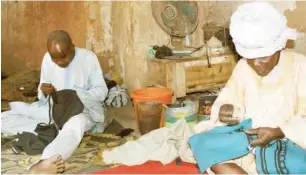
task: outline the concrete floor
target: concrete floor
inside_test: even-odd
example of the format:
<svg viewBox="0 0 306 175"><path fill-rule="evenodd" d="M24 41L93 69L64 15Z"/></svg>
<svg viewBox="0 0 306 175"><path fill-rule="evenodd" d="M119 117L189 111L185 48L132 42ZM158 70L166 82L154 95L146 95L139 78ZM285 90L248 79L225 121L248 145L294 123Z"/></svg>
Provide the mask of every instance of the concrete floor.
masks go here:
<svg viewBox="0 0 306 175"><path fill-rule="evenodd" d="M107 110L108 115L106 120L110 120L113 118L117 120L123 127L127 128L131 128L135 130L136 131L132 134L137 136L141 136L138 127L137 122L135 118L134 111L133 103L130 100L129 104L120 108L116 108L108 107L106 108ZM197 93L189 94L186 96L185 97L176 99L176 102L181 102L185 100L189 100L194 101L198 100L202 97L213 94L219 93L220 89L216 89L209 92Z"/></svg>
<svg viewBox="0 0 306 175"><path fill-rule="evenodd" d="M107 107L106 109L107 111L107 116L106 120L116 119L124 128L131 128L135 130L132 135L134 135L138 137L140 136L140 133L138 127L137 122L135 118L134 112L134 108L132 102L129 102L129 104L120 108Z"/></svg>
<svg viewBox="0 0 306 175"><path fill-rule="evenodd" d="M112 119L116 119L124 128L131 128L135 130L131 135L138 137L142 136L141 135L138 128L136 120L134 114L134 109L131 101L129 104L120 108L106 107L107 113L106 123ZM96 165L93 165L89 167L80 171L81 172L77 172L77 174L81 174L95 172L100 171L108 167Z"/></svg>
<svg viewBox="0 0 306 175"><path fill-rule="evenodd" d="M135 118L134 111L133 103L131 102L129 102L129 104L120 108L106 107L107 113L106 123L107 121L108 123L111 119L115 119L125 128L131 128L135 130L131 135L135 136L139 138L141 135L139 131L137 122ZM79 172L77 174L94 172L100 171L106 168L108 168L104 166L93 165ZM194 99L199 96L197 95L199 94L194 94L195 97L191 96L187 96L187 98L193 99ZM179 101L186 99L186 98L182 98L184 99L179 99Z"/></svg>
<svg viewBox="0 0 306 175"><path fill-rule="evenodd" d="M106 107L107 113L106 122L112 120L110 119L115 119L125 128L131 128L135 130L131 135L135 136L139 138L141 135L139 131L138 127L134 114L134 110L132 102L129 102L129 104L120 108ZM89 173L99 171L107 168L104 166L93 165L89 167L80 171L81 172L77 172L77 174L85 173ZM3 102L1 107L4 111L9 109L8 103L7 102Z"/></svg>
<svg viewBox="0 0 306 175"><path fill-rule="evenodd" d="M135 118L134 112L134 108L132 102L129 102L129 104L120 108L106 107L107 113L106 122L112 120L110 119L115 119L125 128L131 128L135 130L131 135L138 137L142 136L141 135L139 131L137 122ZM103 166L94 165L92 166L87 168L77 173L87 173L99 171L104 169L107 167ZM179 101L186 99L196 99L201 95L197 94L193 94L193 95L186 96L185 98L179 99ZM2 105L3 107L3 102Z"/></svg>

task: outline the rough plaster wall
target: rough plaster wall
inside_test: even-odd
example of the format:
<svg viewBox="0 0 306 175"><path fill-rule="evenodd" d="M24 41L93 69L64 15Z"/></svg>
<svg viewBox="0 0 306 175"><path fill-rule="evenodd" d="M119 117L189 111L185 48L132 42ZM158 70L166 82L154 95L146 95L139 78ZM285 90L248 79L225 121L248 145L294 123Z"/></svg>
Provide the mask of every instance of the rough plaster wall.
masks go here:
<svg viewBox="0 0 306 175"><path fill-rule="evenodd" d="M159 28L152 16L150 2L113 2L112 16L114 36L113 34L114 41L115 59L122 64L119 69L123 74L125 82L128 88L133 89L143 87L148 85L147 60L147 49L149 45L157 44L160 45L168 43L169 36ZM220 26L228 26L231 15L236 9L240 5L244 3L244 1L198 1L199 15L199 24L192 36L193 41L191 46L200 46L203 42L203 34L202 29L203 24L213 22L217 23ZM295 27L300 32L299 39L296 41L294 49L299 52L306 54L306 33L305 35L306 17L306 2L284 1L273 1L272 4L274 6L288 17L288 25L291 27Z"/></svg>
<svg viewBox="0 0 306 175"><path fill-rule="evenodd" d="M158 44L166 44L168 41L168 36L163 33L156 25L154 19L151 17L150 2L130 2L127 4L123 3L123 7L127 10L127 18L124 24L123 29L127 29L124 35L125 46L122 50L118 51L126 54L121 54L120 60L121 59L123 60L124 68L124 79L127 86L131 89L143 87L146 83L148 78L147 71L148 73L147 62L147 50L149 45Z"/></svg>
<svg viewBox="0 0 306 175"><path fill-rule="evenodd" d="M147 50L149 45L160 45L167 44L169 40L169 35L164 32L157 24L151 14L151 2L119 1L107 2L109 1L95 2L88 1L84 2L2 2L2 69L9 69L6 63L17 62L11 60L18 60L20 64L13 64L21 69L19 65L38 68L40 67L42 57L45 51L45 42L47 34L52 30L60 28L68 31L71 35L75 44L81 47L85 47L94 51L98 56L99 60L104 72L114 71L119 72L124 79L127 86L130 90L148 85ZM200 46L203 42L203 36L202 27L204 23L215 22L222 26L228 26L230 17L232 13L244 1L202 1L198 2L199 18L199 24L192 36L192 46ZM300 37L295 46L296 50L306 54L306 27L305 16L306 2L271 2L274 6L288 17L288 22L289 26L298 28L300 33Z"/></svg>
<svg viewBox="0 0 306 175"><path fill-rule="evenodd" d="M119 59L123 57L123 51L121 52L118 51L122 50L125 46L125 44L123 36L124 36L124 28L121 26L124 26L123 22L128 18L128 15L124 15L125 11L125 10L123 7L122 2L112 2L111 20L112 22L113 43L114 57L114 67L117 72L121 73L121 76L124 77L123 75L124 69L123 59Z"/></svg>
<svg viewBox="0 0 306 175"><path fill-rule="evenodd" d="M122 71L126 86L131 90L149 85L147 61L147 50L149 45L166 45L169 41L169 35L164 32L157 24L152 16L151 7L151 1L145 2L113 2L112 18L113 24L113 42L115 53L115 62L120 62L120 70ZM192 36L192 46L198 46L202 44L203 33L201 28L202 24L200 21L199 26ZM201 8L199 8L199 14L203 13Z"/></svg>
<svg viewBox="0 0 306 175"><path fill-rule="evenodd" d="M203 8L204 14L203 12L204 17L204 21L208 23L213 22L215 22L222 26L228 26L229 24L230 18L233 13L238 7L238 6L243 4L246 2L251 2L255 0L235 1L220 1L212 0L210 1L202 1L197 3ZM276 9L283 13L285 10L290 9L295 9L296 7L295 1L269 1Z"/></svg>
<svg viewBox="0 0 306 175"><path fill-rule="evenodd" d="M87 18L87 23L86 48L92 50L98 57L99 61L104 73L106 73L113 69L114 65L113 54L114 56L113 49L113 42L112 23L111 19L112 13L112 3L107 1L99 1L101 2L93 1L84 2L87 10L88 8L89 12Z"/></svg>
<svg viewBox="0 0 306 175"><path fill-rule="evenodd" d="M306 1L297 1L296 4L296 9L292 10L286 10L284 13L288 19L288 25L293 28L296 28L299 33L299 37L295 43L295 45L294 50L295 50L306 55Z"/></svg>
<svg viewBox="0 0 306 175"><path fill-rule="evenodd" d="M306 1L269 1L276 9L283 13L287 17L288 21L288 27L296 28L299 33L299 36L294 46L294 50L301 53L306 54ZM221 26L228 26L229 24L232 13L236 10L238 6L246 2L251 2L249 1L211 1L207 2L201 2L202 9L205 11L204 16L204 20L209 23L210 22L214 22Z"/></svg>
<svg viewBox="0 0 306 175"><path fill-rule="evenodd" d="M63 29L69 32L76 46L85 47L86 35L86 19L85 17L87 13L86 8L84 8L84 2L52 2L48 1L44 2L40 1L36 2L1 1L2 9L2 26L1 24L2 32L1 40L2 44L1 50L2 62L2 71L12 74L27 68L40 68L43 56L46 51L46 40L48 33L56 29Z"/></svg>
<svg viewBox="0 0 306 175"><path fill-rule="evenodd" d="M112 6L111 2L95 2L88 1L84 2L51 2L47 1L33 2L12 2L4 1L2 5L2 67L3 71L10 75L27 68L35 68L39 69L41 64L42 58L46 50L46 39L49 32L56 29L62 29L68 31L71 36L75 46L85 48L85 47L93 51L97 54L99 60L104 73L109 72L110 68L114 67L113 56L113 49L112 42L113 38L111 20Z"/></svg>
<svg viewBox="0 0 306 175"><path fill-rule="evenodd" d="M115 38L114 41L116 44L118 55L126 86L131 90L131 89L143 87L146 83L148 75L147 74L147 49L149 45L158 44L166 44L168 41L168 36L162 31L158 27L155 23L154 19L151 17L150 2L114 2L114 9L117 13L114 14L114 25L113 27L117 29L114 35Z"/></svg>

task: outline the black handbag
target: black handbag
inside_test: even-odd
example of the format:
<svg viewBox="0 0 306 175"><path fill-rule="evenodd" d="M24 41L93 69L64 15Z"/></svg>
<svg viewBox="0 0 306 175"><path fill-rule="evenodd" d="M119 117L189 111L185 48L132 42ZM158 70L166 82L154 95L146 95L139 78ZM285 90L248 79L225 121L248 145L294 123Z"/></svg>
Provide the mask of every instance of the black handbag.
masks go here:
<svg viewBox="0 0 306 175"><path fill-rule="evenodd" d="M44 143L47 145L48 144L53 141L55 137L56 137L58 133L58 129L56 128L55 124L51 124L39 123L36 127L34 131L37 133L37 137Z"/></svg>

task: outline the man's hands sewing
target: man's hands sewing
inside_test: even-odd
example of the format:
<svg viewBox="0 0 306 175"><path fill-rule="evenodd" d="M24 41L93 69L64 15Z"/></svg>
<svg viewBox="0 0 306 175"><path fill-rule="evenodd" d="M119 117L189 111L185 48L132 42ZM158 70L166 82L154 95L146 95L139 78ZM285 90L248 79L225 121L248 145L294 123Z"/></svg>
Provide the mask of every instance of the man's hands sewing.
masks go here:
<svg viewBox="0 0 306 175"><path fill-rule="evenodd" d="M231 126L231 125L235 125L239 123L239 119L238 118L234 118L233 116L234 112L234 106L230 104L225 104L221 106L219 112L219 120L222 122L227 124Z"/></svg>
<svg viewBox="0 0 306 175"><path fill-rule="evenodd" d="M55 89L51 84L43 83L41 84L41 88L40 88L42 92L45 96L50 95Z"/></svg>
<svg viewBox="0 0 306 175"><path fill-rule="evenodd" d="M260 128L247 130L246 133L250 134L251 135L257 135L257 139L252 140L251 142L251 146L254 147L258 146L262 147L266 145L273 140L280 139L284 138L285 136L281 129L279 128L261 127Z"/></svg>

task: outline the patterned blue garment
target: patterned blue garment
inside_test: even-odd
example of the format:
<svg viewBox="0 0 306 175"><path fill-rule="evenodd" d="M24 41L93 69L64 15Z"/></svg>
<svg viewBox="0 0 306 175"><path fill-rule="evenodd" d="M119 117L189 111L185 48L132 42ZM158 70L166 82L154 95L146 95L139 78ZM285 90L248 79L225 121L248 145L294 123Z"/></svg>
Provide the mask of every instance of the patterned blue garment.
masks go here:
<svg viewBox="0 0 306 175"><path fill-rule="evenodd" d="M280 140L274 141L267 146L262 148L257 146L256 151L256 165L257 169L260 174L306 174L306 150L293 143L293 142L287 139Z"/></svg>
<svg viewBox="0 0 306 175"><path fill-rule="evenodd" d="M194 135L188 140L198 165L200 169L201 173L205 172L208 168L216 164L241 157L247 154L251 151L249 148L251 137L243 131L251 128L252 124L252 120L248 119L235 126L223 126L217 127L207 132ZM256 147L256 165L259 173L270 174L306 174L306 150L296 145L292 141L285 139L281 140L273 141L265 147Z"/></svg>

